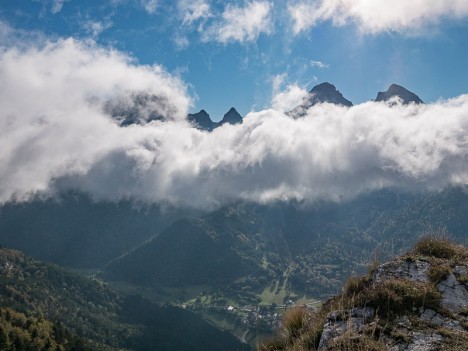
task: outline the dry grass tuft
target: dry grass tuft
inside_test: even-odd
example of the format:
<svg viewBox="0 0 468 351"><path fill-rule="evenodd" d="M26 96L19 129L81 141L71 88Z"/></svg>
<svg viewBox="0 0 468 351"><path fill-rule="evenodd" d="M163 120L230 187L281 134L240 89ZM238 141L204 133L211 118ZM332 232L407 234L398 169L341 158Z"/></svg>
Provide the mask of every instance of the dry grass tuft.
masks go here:
<svg viewBox="0 0 468 351"><path fill-rule="evenodd" d="M420 307L430 308L437 310L440 304L441 297L439 292L436 287L431 284L401 279L392 279L371 287L358 297L360 305L365 305L376 308L380 316L387 318L400 315L407 313L412 313L412 311Z"/></svg>
<svg viewBox="0 0 468 351"><path fill-rule="evenodd" d="M431 282L436 285L443 281L444 280L449 276L452 271L452 270L449 266L443 265L432 265L429 270L428 275Z"/></svg>
<svg viewBox="0 0 468 351"><path fill-rule="evenodd" d="M454 259L463 254L462 250L465 251L464 248L459 246L454 243L444 234L440 235L427 235L423 237L416 243L412 253L426 256L430 256L443 259Z"/></svg>

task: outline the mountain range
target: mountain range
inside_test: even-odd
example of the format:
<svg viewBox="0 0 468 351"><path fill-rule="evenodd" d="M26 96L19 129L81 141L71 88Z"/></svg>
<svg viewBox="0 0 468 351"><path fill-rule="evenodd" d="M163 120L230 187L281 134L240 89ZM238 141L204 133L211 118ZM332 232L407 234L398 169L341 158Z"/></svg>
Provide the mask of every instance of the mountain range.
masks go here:
<svg viewBox="0 0 468 351"><path fill-rule="evenodd" d="M340 91L338 91L334 85L328 82L324 82L313 87L303 99L302 103L287 113L289 115L296 118L305 116L309 108L321 103L328 103L350 107L354 104L345 98ZM204 110L199 111L198 113L188 114L188 120L192 125L201 130L211 131L220 126L226 123L233 124L237 124L242 123L242 116L237 112L235 108L231 108L223 117L221 121L217 123L212 121L208 113ZM419 104L424 103L416 94L397 84L391 84L386 92L378 92L377 97L372 101L381 102L388 102L394 99L399 99L402 104L407 105L412 103Z"/></svg>

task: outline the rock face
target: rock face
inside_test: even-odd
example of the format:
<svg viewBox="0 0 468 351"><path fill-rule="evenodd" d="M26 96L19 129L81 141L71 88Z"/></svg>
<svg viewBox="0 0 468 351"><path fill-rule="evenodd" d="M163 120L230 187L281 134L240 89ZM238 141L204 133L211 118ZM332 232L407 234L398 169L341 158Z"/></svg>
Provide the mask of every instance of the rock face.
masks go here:
<svg viewBox="0 0 468 351"><path fill-rule="evenodd" d="M355 332L359 333L365 325L371 322L375 315L375 311L373 308L365 307L363 308L354 308L350 310L330 312L327 316L327 322L323 330L321 338L319 343L318 350L328 350L331 346L330 344L333 339L338 337L351 329Z"/></svg>
<svg viewBox="0 0 468 351"><path fill-rule="evenodd" d="M424 103L417 95L401 86L395 84L391 84L387 91L378 93L376 99L373 101L380 102L384 102L388 101L393 98L397 97L397 98L401 99L402 103L405 104L415 103L416 104L422 104Z"/></svg>
<svg viewBox="0 0 468 351"><path fill-rule="evenodd" d="M352 102L344 98L342 94L337 90L335 86L327 82L315 86L307 95L301 104L292 110L289 114L295 117L300 117L304 116L309 108L317 104L322 103L328 103L346 106L349 107L353 106Z"/></svg>

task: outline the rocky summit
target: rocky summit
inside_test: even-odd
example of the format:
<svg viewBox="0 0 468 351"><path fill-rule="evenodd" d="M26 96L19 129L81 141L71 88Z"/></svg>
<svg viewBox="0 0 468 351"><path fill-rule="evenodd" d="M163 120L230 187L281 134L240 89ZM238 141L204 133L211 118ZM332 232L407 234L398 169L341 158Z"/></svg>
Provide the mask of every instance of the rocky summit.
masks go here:
<svg viewBox="0 0 468 351"><path fill-rule="evenodd" d="M468 248L455 244L443 237L424 237L415 246L413 250L393 260L370 269L369 274L363 277L350 278L343 288L343 293L326 301L318 312L302 308L289 311L284 315L282 335L259 345L259 351L274 350L315 350L322 351L345 350L406 351L432 351L445 350L460 351L468 349Z"/></svg>
<svg viewBox="0 0 468 351"><path fill-rule="evenodd" d="M390 100L396 97L400 99L404 105L405 104L415 103L416 104L422 104L424 103L417 95L401 86L395 84L391 84L387 91L378 93L376 99L373 101L379 102L383 101L385 102Z"/></svg>
<svg viewBox="0 0 468 351"><path fill-rule="evenodd" d="M210 131L217 127L217 123L213 122L210 117L208 113L204 110L203 109L197 113L193 114L188 114L188 118L189 122L197 128L202 130L206 130Z"/></svg>
<svg viewBox="0 0 468 351"><path fill-rule="evenodd" d="M233 106L223 117L221 121L219 122L219 126L220 126L226 123L233 124L238 124L242 123L243 119L242 117Z"/></svg>
<svg viewBox="0 0 468 351"><path fill-rule="evenodd" d="M289 114L295 117L299 117L304 116L309 108L317 104L322 103L328 103L346 106L349 107L353 106L352 102L343 97L343 95L338 91L334 85L327 82L315 86L306 96L301 104L292 110Z"/></svg>

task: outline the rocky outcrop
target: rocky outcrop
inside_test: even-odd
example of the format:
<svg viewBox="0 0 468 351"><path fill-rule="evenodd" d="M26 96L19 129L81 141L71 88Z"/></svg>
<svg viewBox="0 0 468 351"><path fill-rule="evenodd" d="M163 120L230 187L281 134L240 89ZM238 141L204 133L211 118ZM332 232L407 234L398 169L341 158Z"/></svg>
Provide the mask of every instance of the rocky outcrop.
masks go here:
<svg viewBox="0 0 468 351"><path fill-rule="evenodd" d="M438 288L442 295L441 305L448 310L455 313L468 309L468 292L467 288L466 283L461 283L456 277L467 277L467 266L457 266L453 269L453 273L450 273L446 279L439 284L438 283Z"/></svg>
<svg viewBox="0 0 468 351"><path fill-rule="evenodd" d="M364 301L373 307L355 307L350 309L334 310L328 313L318 347L319 351L335 350L337 341L344 339L351 343L352 338L368 338L379 345L378 350L409 351L464 350L468 345L468 294L467 283L468 262L458 256L452 259L443 259L423 256L412 253L381 265L374 270L367 281L367 287L352 297L360 304ZM432 308L427 307L424 300L414 297L413 306L400 314L386 313L382 316L385 306L376 306L376 300L385 303L387 293L389 305L394 305L394 300L411 301L412 295L418 296L421 291L410 291L417 288L430 290L435 287L438 294L438 302L428 301ZM380 288L384 286L388 286L389 282L399 282L401 287L390 291ZM434 280L443 275L440 281ZM432 298L428 292L428 300Z"/></svg>
<svg viewBox="0 0 468 351"><path fill-rule="evenodd" d="M468 248L455 244L444 238L426 237L418 242L413 250L400 257L376 267L366 276L350 278L343 289L343 293L325 301L320 310L300 309L284 314L282 334L259 346L258 351L293 351L297 350L332 351L338 350L357 351L437 351L441 350L462 351L468 350Z"/></svg>

